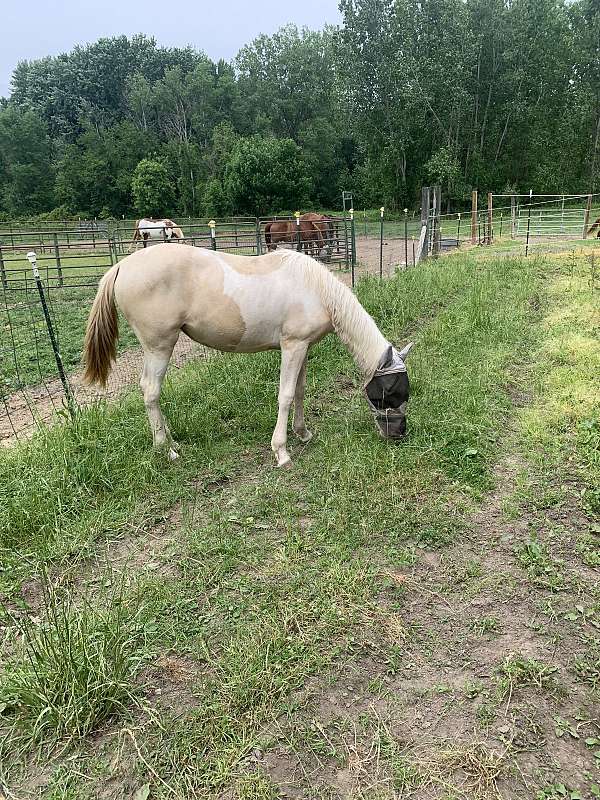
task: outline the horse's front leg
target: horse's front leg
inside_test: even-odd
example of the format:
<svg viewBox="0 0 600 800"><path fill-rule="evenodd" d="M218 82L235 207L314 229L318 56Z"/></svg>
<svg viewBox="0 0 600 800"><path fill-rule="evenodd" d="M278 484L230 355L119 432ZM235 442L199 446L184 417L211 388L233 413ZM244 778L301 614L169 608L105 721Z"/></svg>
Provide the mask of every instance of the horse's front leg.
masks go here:
<svg viewBox="0 0 600 800"><path fill-rule="evenodd" d="M307 357L305 357L297 379L296 389L294 399L294 415L293 428L294 432L303 443L308 443L312 438L312 433L306 428L304 416L304 402L306 375Z"/></svg>
<svg viewBox="0 0 600 800"><path fill-rule="evenodd" d="M281 341L281 359L280 382L278 400L279 405L277 422L272 436L271 445L276 457L278 466L289 466L291 461L287 448L287 428L290 408L296 393L298 378L308 350L308 342L296 340L292 341Z"/></svg>

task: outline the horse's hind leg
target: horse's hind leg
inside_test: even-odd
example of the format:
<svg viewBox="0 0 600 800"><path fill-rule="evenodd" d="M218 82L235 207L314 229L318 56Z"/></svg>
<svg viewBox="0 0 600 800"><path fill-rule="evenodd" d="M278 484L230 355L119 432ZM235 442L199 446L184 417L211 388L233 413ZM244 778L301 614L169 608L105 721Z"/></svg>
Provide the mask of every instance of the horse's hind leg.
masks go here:
<svg viewBox="0 0 600 800"><path fill-rule="evenodd" d="M167 446L167 453L170 460L175 460L177 456L171 434L160 409L159 400L162 385L174 347L175 342L150 350L145 350L144 363L140 383L152 432L154 447L160 447Z"/></svg>
<svg viewBox="0 0 600 800"><path fill-rule="evenodd" d="M307 357L306 356L300 370L297 381L294 399L294 415L293 428L294 432L303 443L308 443L312 438L312 433L306 428L304 416L304 401L306 374Z"/></svg>

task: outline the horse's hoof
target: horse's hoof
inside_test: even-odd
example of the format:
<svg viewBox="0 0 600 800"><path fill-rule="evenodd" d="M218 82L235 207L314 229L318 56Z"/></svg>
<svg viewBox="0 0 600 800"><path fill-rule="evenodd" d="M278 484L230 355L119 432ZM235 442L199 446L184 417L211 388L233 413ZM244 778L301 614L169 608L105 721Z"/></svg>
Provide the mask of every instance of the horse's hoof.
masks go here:
<svg viewBox="0 0 600 800"><path fill-rule="evenodd" d="M303 444L307 444L312 440L313 436L312 432L307 429L300 432L295 432L298 438Z"/></svg>
<svg viewBox="0 0 600 800"><path fill-rule="evenodd" d="M168 451L168 459L172 462L178 459L179 455L171 446Z"/></svg>
<svg viewBox="0 0 600 800"><path fill-rule="evenodd" d="M291 468L292 464L291 460L287 452L286 455L281 458L277 456L277 464L278 468Z"/></svg>

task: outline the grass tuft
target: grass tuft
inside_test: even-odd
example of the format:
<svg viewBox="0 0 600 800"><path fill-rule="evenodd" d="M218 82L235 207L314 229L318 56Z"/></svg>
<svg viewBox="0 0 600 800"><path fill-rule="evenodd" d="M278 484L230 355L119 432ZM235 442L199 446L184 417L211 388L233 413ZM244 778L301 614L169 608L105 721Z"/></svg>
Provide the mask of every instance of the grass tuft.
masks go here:
<svg viewBox="0 0 600 800"><path fill-rule="evenodd" d="M145 658L144 633L138 611L126 603L122 594L108 598L107 610L97 610L87 600L75 605L70 594L61 599L47 584L44 590L41 618L30 615L12 615L20 641L0 677L0 707L9 729L0 751L4 748L9 752L20 744L43 743L47 746L62 741L67 743L84 737L100 723L121 710L136 697L132 681Z"/></svg>

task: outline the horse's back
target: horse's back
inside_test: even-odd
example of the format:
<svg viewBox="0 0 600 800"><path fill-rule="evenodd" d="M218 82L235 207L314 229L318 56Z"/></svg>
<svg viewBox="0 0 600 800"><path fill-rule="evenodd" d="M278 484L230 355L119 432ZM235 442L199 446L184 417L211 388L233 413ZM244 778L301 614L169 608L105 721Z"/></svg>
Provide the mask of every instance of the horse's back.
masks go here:
<svg viewBox="0 0 600 800"><path fill-rule="evenodd" d="M220 350L254 351L278 347L281 337L287 332L286 324L293 319L299 336L310 335L313 328L320 330L327 322L326 315L315 292L302 284L295 261L278 252L258 257L239 256L183 245L162 244L133 254L120 263L119 277L115 284L115 294L118 305L142 339L155 341L183 330L195 340Z"/></svg>

